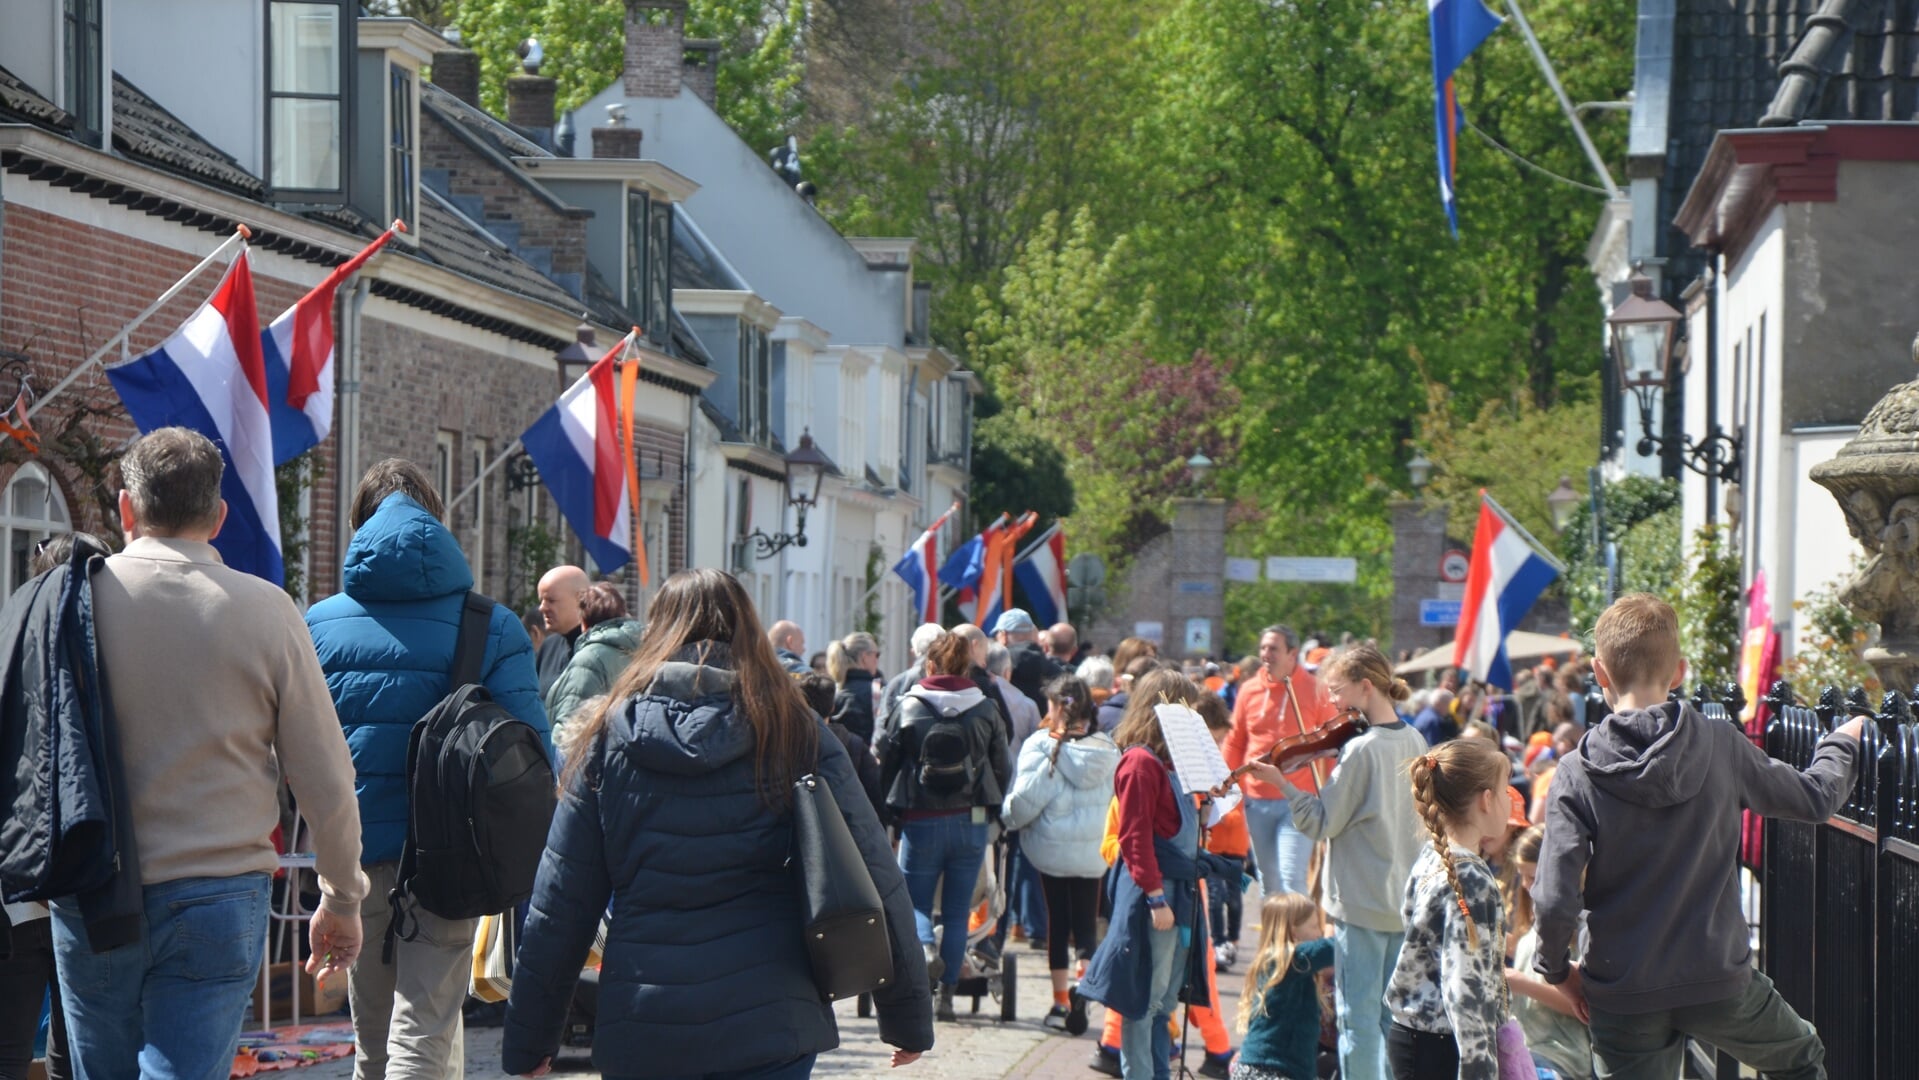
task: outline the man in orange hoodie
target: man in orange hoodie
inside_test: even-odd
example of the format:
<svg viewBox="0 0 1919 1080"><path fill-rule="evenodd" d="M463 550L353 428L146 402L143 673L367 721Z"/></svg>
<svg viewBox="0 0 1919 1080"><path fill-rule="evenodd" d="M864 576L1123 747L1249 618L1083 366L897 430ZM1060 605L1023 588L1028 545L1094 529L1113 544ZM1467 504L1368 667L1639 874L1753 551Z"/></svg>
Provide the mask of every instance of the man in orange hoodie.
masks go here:
<svg viewBox="0 0 1919 1080"><path fill-rule="evenodd" d="M1289 626L1273 625L1262 631L1259 641L1259 667L1241 682L1233 714L1233 727L1222 748L1228 766L1236 768L1264 756L1279 740L1321 727L1336 711L1318 681L1299 664L1298 636ZM1308 872L1314 842L1294 827L1287 799L1279 789L1249 776L1241 779L1247 828L1265 897L1286 891L1308 896ZM1287 777L1296 787L1317 789L1313 769L1302 768Z"/></svg>

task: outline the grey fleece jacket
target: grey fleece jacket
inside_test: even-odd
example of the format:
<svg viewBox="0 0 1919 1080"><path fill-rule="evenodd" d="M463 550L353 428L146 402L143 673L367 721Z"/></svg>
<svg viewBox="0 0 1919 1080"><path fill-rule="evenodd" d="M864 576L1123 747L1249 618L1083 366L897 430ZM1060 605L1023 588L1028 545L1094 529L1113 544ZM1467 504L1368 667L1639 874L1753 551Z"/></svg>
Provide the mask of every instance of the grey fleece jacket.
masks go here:
<svg viewBox="0 0 1919 1080"><path fill-rule="evenodd" d="M1563 982L1582 907L1589 912L1590 945L1582 967L1583 985L1592 1007L1615 1013L1644 1013L1722 1000L1742 992L1751 978L1749 932L1739 901L1736 867L1742 808L1779 819L1818 822L1831 816L1852 786L1859 750L1857 738L1835 734L1822 739L1806 772L1770 758L1731 723L1709 720L1689 706L1668 703L1649 710L1615 713L1593 728L1559 765L1548 795L1545 836L1533 895L1540 943L1534 969L1552 983Z"/></svg>

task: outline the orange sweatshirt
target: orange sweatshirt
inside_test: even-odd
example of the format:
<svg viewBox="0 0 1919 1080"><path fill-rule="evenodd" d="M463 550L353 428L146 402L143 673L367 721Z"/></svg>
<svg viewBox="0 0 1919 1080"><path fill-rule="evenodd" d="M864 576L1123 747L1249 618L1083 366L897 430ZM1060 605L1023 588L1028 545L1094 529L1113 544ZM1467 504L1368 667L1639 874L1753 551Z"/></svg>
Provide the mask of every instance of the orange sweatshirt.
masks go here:
<svg viewBox="0 0 1919 1080"><path fill-rule="evenodd" d="M1301 667L1290 676L1291 694L1283 681L1272 679L1262 666L1242 682L1233 713L1233 728L1221 747L1227 766L1236 769L1265 755L1281 739L1320 728L1337 713L1320 683ZM1249 775L1241 779L1242 789L1249 798L1283 799L1284 792ZM1313 770L1304 767L1286 775L1295 788L1313 790Z"/></svg>

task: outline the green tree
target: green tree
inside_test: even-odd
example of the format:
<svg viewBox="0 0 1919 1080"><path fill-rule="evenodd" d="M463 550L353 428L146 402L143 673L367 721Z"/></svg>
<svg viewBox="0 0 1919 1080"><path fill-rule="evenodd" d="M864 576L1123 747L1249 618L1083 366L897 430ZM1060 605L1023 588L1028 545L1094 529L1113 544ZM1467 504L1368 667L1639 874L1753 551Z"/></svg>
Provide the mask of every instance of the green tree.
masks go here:
<svg viewBox="0 0 1919 1080"><path fill-rule="evenodd" d="M974 434L971 505L974 516L973 529L983 528L1004 511L1016 516L1030 509L1046 521L1071 516L1076 510L1075 490L1057 446L1013 414L1001 413L978 422Z"/></svg>
<svg viewBox="0 0 1919 1080"><path fill-rule="evenodd" d="M461 0L453 17L467 46L480 54L483 104L497 115L504 112L504 81L521 69L516 47L528 36L539 39L546 61L542 70L559 80L559 108L572 110L619 78L625 64L625 0ZM717 109L741 137L756 148L773 146L794 130L800 111L799 85L804 71L800 45L808 12L804 0L687 0L685 18L687 37L716 39L722 44L716 78Z"/></svg>
<svg viewBox="0 0 1919 1080"><path fill-rule="evenodd" d="M1719 689L1736 680L1741 641L1742 563L1726 526L1706 525L1693 533L1688 569L1675 605L1679 618L1682 651L1690 665L1689 679L1693 686L1705 684Z"/></svg>

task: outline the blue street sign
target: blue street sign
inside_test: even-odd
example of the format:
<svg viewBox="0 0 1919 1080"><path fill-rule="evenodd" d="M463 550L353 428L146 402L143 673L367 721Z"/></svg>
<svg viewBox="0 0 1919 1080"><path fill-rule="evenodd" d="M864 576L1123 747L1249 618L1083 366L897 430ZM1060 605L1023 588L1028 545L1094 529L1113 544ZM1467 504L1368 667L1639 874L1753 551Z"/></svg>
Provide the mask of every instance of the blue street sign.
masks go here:
<svg viewBox="0 0 1919 1080"><path fill-rule="evenodd" d="M1420 601L1420 625L1432 627L1456 626L1459 620L1463 603L1458 600L1424 599Z"/></svg>

